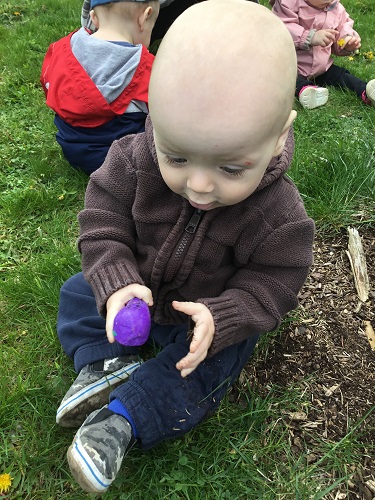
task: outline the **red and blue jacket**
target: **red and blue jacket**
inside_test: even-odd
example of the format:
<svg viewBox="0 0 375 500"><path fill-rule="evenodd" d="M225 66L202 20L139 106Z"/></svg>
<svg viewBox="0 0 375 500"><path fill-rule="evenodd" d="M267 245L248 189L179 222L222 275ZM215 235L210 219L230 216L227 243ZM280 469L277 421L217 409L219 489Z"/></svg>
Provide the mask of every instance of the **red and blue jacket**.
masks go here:
<svg viewBox="0 0 375 500"><path fill-rule="evenodd" d="M90 173L97 169L103 162L109 148L113 141L127 135L144 131L144 123L147 115L148 91L149 80L154 57L145 47L109 42L93 39L83 29L69 35L50 45L42 65L41 81L46 97L46 103L55 113L55 123L58 129L56 138L62 148L64 155L71 165ZM75 33L79 36L80 53L85 54L84 42L90 39L90 43L87 48L87 57L92 59L91 66L100 69L100 64L108 65L108 58L103 56L101 60L95 60L95 51L98 47L106 55L113 49L124 58L119 63L117 59L117 84L119 75L125 79L121 83L125 87L118 90L119 95L111 102L105 96L98 82L103 79L103 74L98 77L96 70L91 77L72 51L72 38ZM111 68L106 67L104 73L110 75ZM93 54L89 53L93 46Z"/></svg>

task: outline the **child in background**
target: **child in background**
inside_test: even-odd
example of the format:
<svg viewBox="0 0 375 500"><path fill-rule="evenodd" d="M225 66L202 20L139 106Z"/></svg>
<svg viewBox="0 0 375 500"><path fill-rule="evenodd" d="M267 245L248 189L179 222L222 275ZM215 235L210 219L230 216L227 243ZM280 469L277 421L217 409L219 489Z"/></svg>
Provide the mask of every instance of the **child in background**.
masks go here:
<svg viewBox="0 0 375 500"><path fill-rule="evenodd" d="M57 330L61 344L74 363L78 376L57 410L57 423L65 427L80 427L67 454L71 472L85 491L99 493L107 490L118 474L123 459L135 441L146 450L167 439L180 437L214 413L253 352L259 335L277 328L285 314L298 305L297 295L312 263L314 222L308 217L296 187L285 174L292 160L294 143L291 125L297 113L292 109L296 74L296 55L290 35L281 22L265 7L243 0L210 0L190 7L174 22L162 41L153 66L149 92L150 113L144 133L125 137L113 143L102 167L91 176L86 193L85 208L79 215L83 274L74 275L61 288ZM142 363L137 358L137 348L124 346L114 341L113 324L116 314L133 296L144 300L150 307L152 318L150 339L162 348L157 355Z"/></svg>
<svg viewBox="0 0 375 500"><path fill-rule="evenodd" d="M273 6L273 12L282 20L292 36L296 48L298 65L298 73L296 87L296 96L304 108L311 109L324 105L328 99L328 90L325 85L344 88L354 91L362 101L369 105L375 105L375 79L366 82L351 74L348 70L336 65L331 55L343 56L355 53L361 47L361 40L358 34L353 28L354 23L339 0L271 0L270 2Z"/></svg>
<svg viewBox="0 0 375 500"><path fill-rule="evenodd" d="M91 33L94 33L97 29L95 25L92 21L90 14L91 7L90 0L83 0L81 12L81 26ZM172 19L169 23L170 16L162 15L162 18L167 18L167 26L165 26L165 22L161 22L162 26L158 30L158 26L160 23L160 15L158 18L155 27L157 34L156 39L153 31L153 40L157 39L162 38L168 28L172 22ZM175 5L179 4L179 12L174 18L178 15L189 6L197 2L194 0L178 0L178 3L176 0ZM162 9L167 6L171 4L174 0L159 0L160 6ZM181 7L183 9L180 11Z"/></svg>
<svg viewBox="0 0 375 500"><path fill-rule="evenodd" d="M55 124L58 130L56 136L57 142L61 145L64 155L72 166L89 174L101 166L113 141L129 134L143 132L146 117L148 113L148 85L154 56L148 52L151 35L159 10L159 1L125 0L114 1L104 0L91 0L91 18L98 30L91 35L83 28L50 45L42 66L41 82L46 96L46 104L55 111Z"/></svg>
<svg viewBox="0 0 375 500"><path fill-rule="evenodd" d="M151 43L162 38L174 20L187 8L202 0L160 0L161 13L159 15L152 33ZM89 15L90 9L90 0L84 0L83 3L81 13L81 25L91 32L94 32L96 29L91 20ZM256 3L259 3L259 0L251 0ZM168 6L168 10L164 8Z"/></svg>

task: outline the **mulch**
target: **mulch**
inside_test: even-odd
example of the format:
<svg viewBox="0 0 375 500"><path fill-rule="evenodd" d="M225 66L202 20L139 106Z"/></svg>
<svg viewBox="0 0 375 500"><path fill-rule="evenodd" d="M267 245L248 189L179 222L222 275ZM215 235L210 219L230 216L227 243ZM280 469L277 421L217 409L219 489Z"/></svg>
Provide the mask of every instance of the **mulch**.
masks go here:
<svg viewBox="0 0 375 500"><path fill-rule="evenodd" d="M363 420L354 431L356 440L361 444L362 458L360 465L347 464L351 473L349 481L333 490L325 499L375 500L375 351L366 333L368 322L375 329L374 291L370 291L369 298L364 304L358 298L348 257L346 253L348 242L347 233L331 240L317 238L314 251L315 261L305 285L300 294L300 308L281 335L273 338L264 359L259 356L254 363L249 363L246 370L246 376L261 395L267 396L271 384L284 388L296 383L303 387L310 402L308 409L288 416L291 451L298 456L302 452L306 453L308 462L313 463L322 457L322 440L334 444L343 439L354 426ZM366 258L370 286L375 284L375 232L367 231L363 235L359 229ZM325 487L337 480L334 470Z"/></svg>

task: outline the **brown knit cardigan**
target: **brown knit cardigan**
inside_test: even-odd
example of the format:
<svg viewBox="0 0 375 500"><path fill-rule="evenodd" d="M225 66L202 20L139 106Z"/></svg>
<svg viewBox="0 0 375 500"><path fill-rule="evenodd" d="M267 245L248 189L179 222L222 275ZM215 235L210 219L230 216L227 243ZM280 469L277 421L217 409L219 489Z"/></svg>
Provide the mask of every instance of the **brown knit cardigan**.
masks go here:
<svg viewBox="0 0 375 500"><path fill-rule="evenodd" d="M298 305L297 295L305 280L312 261L312 247L314 235L314 223L307 215L296 187L284 174L290 165L294 144L292 131L281 155L272 160L257 190L245 200L235 205L203 212L200 222L196 224L197 212L187 201L170 190L160 175L154 146L152 124L148 117L145 133L126 137L114 142L102 167L92 174L86 193L85 208L78 216L81 232L78 244L82 257L82 266L85 277L93 288L100 314L105 315L107 298L117 290L132 283L143 283L152 290L154 305L152 309L153 320L160 324L182 324L189 318L171 308L172 300L202 302L209 308L214 319L215 333L209 356L232 344L240 342L249 336L273 330L279 325L283 316Z"/></svg>

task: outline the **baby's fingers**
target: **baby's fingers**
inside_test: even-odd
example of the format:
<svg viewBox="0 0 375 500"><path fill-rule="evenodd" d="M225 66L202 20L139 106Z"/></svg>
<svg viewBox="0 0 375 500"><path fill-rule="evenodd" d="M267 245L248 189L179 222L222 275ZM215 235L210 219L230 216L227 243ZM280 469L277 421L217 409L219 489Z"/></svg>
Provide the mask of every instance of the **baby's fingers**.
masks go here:
<svg viewBox="0 0 375 500"><path fill-rule="evenodd" d="M193 367L192 367L180 370L182 371L180 372L182 377L184 378L191 374L194 371L198 365Z"/></svg>
<svg viewBox="0 0 375 500"><path fill-rule="evenodd" d="M195 315L199 313L202 309L203 308L202 304L191 302L186 302L174 301L173 300L172 305L174 309L184 313L187 315L192 317L193 321L195 320Z"/></svg>
<svg viewBox="0 0 375 500"><path fill-rule="evenodd" d="M194 353L190 352L176 364L176 368L181 371L181 376L184 377L193 372L197 367L206 357L207 352L200 352Z"/></svg>

